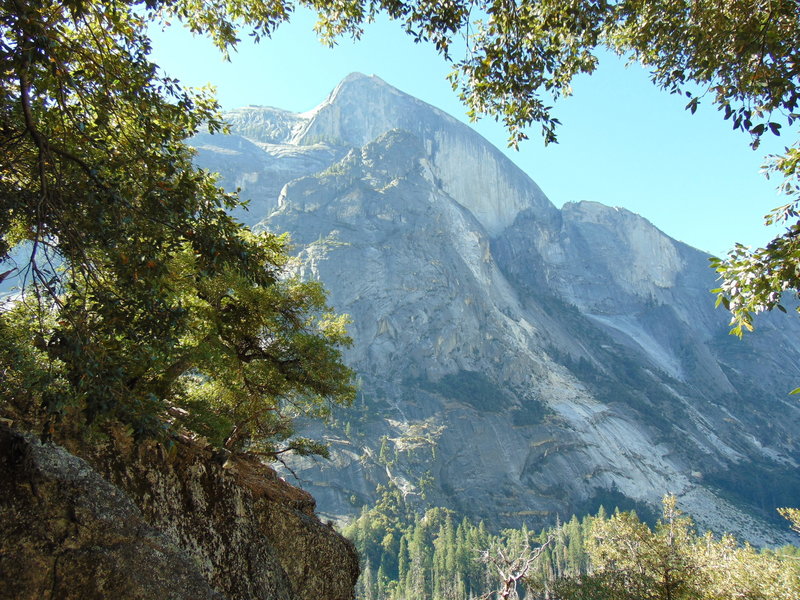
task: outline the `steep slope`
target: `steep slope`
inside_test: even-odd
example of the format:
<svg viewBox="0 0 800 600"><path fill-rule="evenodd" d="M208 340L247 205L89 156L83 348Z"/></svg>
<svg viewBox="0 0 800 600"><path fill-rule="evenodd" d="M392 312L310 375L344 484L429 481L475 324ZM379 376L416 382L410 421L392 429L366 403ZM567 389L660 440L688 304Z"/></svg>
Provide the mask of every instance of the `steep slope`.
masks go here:
<svg viewBox="0 0 800 600"><path fill-rule="evenodd" d="M772 507L800 499L795 438L800 412L785 394L800 380L798 329L788 318L775 325L765 319L757 334L740 343L727 337L726 315L714 311L708 290L714 283L703 254L671 239L634 214L593 203L568 204L559 212L527 176L464 124L370 76L351 75L314 112L291 116L273 109L248 109L232 116L243 158L205 150L198 159L209 168L222 167L225 181L271 179L270 186L245 188L270 214L252 212L248 217L262 226L290 232L299 251L299 273L321 279L331 291L332 304L352 316L355 343L347 358L360 374L362 394L354 411L342 413L333 432L327 433L335 450L332 463L299 461L295 468L311 487L322 509L335 517L350 514L375 499L375 484L391 482L418 501L440 504L490 521L493 525L531 524L625 499L653 505L666 491L680 496L686 508L704 524L720 530L735 529L757 542L776 541L783 535L759 518L770 518Z"/></svg>

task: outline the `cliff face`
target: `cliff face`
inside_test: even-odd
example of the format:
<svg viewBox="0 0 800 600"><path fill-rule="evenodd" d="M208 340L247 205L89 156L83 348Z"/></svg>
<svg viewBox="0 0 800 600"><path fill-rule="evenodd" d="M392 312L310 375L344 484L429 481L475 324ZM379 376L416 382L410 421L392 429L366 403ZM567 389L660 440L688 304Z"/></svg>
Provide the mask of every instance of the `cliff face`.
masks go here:
<svg viewBox="0 0 800 600"><path fill-rule="evenodd" d="M177 444L174 451L166 454L158 445L132 445L120 434L103 446L81 451L82 459L62 448L0 425L0 526L5 533L0 538L0 598L23 598L260 599L279 600L323 598L350 600L358 571L358 561L351 544L314 516L314 498L280 480L272 469L248 458L225 457L193 444Z"/></svg>
<svg viewBox="0 0 800 600"><path fill-rule="evenodd" d="M301 114L254 106L228 114L234 136L195 138L201 166L221 171L226 185L240 184L253 209L242 217L252 225L290 234L298 252L298 274L323 280L335 309L351 314L354 344L345 357L360 375L361 391L355 410L338 414L332 429L308 432L329 439L334 453L332 462L298 461L294 466L327 515L342 518L375 501L375 485L392 483L411 501L446 506L499 527L540 524L576 512L596 510L600 503L658 507L662 494L673 492L703 526L738 533L755 542L781 542L789 536L785 524L763 521L776 518L775 506L796 504L800 494L799 406L786 395L800 380L800 326L789 317L759 319L757 331L741 342L728 336L727 314L713 309L714 276L703 253L677 242L634 213L587 201L555 208L529 177L467 126L376 78L355 74L347 77L317 109Z"/></svg>

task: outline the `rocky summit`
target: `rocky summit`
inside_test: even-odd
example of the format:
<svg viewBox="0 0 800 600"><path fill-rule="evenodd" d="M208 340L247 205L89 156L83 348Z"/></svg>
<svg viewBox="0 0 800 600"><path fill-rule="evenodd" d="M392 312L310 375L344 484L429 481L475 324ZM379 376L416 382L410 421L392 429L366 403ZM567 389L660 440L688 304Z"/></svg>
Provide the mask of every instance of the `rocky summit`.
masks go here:
<svg viewBox="0 0 800 600"><path fill-rule="evenodd" d="M290 233L298 254L297 273L324 281L336 310L351 315L354 344L345 357L358 374L361 389L354 408L339 412L330 428L308 427L332 445L332 461L299 460L292 466L327 516L343 519L376 500L377 484L397 486L410 501L447 507L497 526L540 525L606 505L646 510L671 491L702 526L737 533L756 543L782 543L791 535L773 509L800 502L799 406L787 393L800 384L800 327L793 316L765 315L742 341L728 335L728 314L714 308L715 276L704 253L676 241L633 212L592 202L570 203L556 209L531 178L465 124L373 77L356 74L347 77L318 108L303 114L252 106L227 114L233 135L193 137L200 166L221 171L223 184L252 200L250 211L239 216L253 226Z"/></svg>

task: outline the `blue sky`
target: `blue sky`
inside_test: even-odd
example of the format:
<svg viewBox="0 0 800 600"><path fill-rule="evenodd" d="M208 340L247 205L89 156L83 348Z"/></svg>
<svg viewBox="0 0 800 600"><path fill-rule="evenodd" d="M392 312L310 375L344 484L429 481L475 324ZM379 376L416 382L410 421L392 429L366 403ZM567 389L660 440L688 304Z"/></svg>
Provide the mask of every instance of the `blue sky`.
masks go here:
<svg viewBox="0 0 800 600"><path fill-rule="evenodd" d="M671 236L714 254L722 254L736 242L763 246L776 232L762 226L762 218L770 209L783 203L775 191L778 181L769 181L759 172L766 153L780 152L789 141L773 137L757 151L750 150L747 137L732 130L715 109L702 105L694 116L684 110L685 100L658 90L639 66L626 67L618 58L604 55L597 73L575 80L573 96L556 104L556 115L562 122L558 144L544 147L536 128L518 152L506 147L507 135L501 126L488 118L472 125L530 175L558 207L569 201L592 200L638 212ZM366 26L365 35L357 43L345 38L332 50L319 43L313 31L314 17L300 11L272 37L254 46L246 37L228 64L205 38L196 37L176 25L154 33L152 60L185 85L213 84L224 109L251 104L274 106L299 112L315 107L350 71L375 74L396 87L466 121L465 111L446 79L449 67L428 45L414 44L398 25L384 20Z"/></svg>

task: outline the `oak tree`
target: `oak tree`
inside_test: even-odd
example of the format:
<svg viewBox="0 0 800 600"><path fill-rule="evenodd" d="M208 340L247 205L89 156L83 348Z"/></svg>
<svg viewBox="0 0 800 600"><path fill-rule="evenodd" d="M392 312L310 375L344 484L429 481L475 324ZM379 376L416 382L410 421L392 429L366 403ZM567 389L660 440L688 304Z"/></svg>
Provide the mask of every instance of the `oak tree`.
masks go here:
<svg viewBox="0 0 800 600"><path fill-rule="evenodd" d="M224 46L235 42L225 20L216 19L216 10L247 21L267 33L282 12L260 2L209 4L78 0L3 0L0 4L0 146L0 254L3 277L15 276L23 289L0 308L0 365L6 411L44 403L50 428L65 414L79 415L88 422L111 418L121 420L141 435L160 435L176 419L230 447L258 449L272 455L290 448L303 452L323 452L319 444L291 437L296 416L323 414L332 403L347 403L353 396L351 373L341 362L341 348L349 343L343 318L330 313L320 284L290 278L286 238L268 233L253 233L228 214L241 201L217 187L214 175L194 167L186 138L202 128L220 132L222 126L215 101L207 91L187 91L148 60L147 24L168 6L192 24L206 28Z"/></svg>

